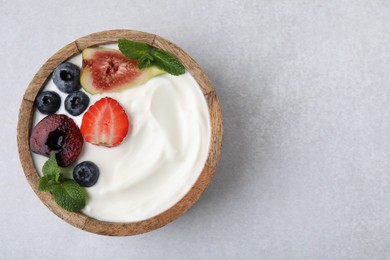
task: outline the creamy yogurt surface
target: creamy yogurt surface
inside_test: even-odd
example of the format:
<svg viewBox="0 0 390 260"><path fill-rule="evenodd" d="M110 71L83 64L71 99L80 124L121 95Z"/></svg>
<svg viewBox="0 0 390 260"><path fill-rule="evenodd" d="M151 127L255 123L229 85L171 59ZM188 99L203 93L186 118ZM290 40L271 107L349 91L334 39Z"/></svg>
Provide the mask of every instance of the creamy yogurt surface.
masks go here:
<svg viewBox="0 0 390 260"><path fill-rule="evenodd" d="M99 220L114 222L132 222L144 220L158 215L171 207L184 197L194 184L199 176L207 159L211 135L210 130L210 121L207 104L198 84L190 74L187 72L179 76L174 76L166 73L151 79L144 84L134 87L118 93L88 94L91 106L102 97L111 97L118 101L126 111L131 123L128 135L120 145L111 148L95 145L85 142L81 154L77 160L69 169L69 175L64 177L72 178L73 167L82 161L92 161L99 167L100 175L97 183L89 188L85 188L89 196L86 207L81 211L86 215ZM58 114L65 114L74 120L80 128L83 114L75 117L66 112L63 102L68 94L60 92L50 78L43 90L54 90L61 96L62 102ZM41 169L48 157L32 153L33 160L38 171L42 176ZM36 109L34 113L33 127L46 116L42 114ZM68 60L81 67L82 59L80 54ZM116 48L115 44L110 46L112 48Z"/></svg>

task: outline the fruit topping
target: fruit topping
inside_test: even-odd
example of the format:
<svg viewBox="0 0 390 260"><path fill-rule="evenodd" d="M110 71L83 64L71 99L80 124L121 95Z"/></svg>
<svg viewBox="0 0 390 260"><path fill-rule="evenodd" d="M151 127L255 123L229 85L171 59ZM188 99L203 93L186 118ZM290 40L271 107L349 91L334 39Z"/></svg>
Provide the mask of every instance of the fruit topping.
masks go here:
<svg viewBox="0 0 390 260"><path fill-rule="evenodd" d="M142 84L154 76L164 73L164 71L154 66L141 70L137 66L138 61L129 59L118 50L102 48L87 48L82 52L83 62L83 66L80 79L80 82L83 88L88 92L92 94L107 92L118 92L133 86Z"/></svg>
<svg viewBox="0 0 390 260"><path fill-rule="evenodd" d="M56 92L50 91L42 91L44 92L40 92L36 98L35 103L38 110L43 114L52 114L56 112L57 112L60 107L61 103L61 98Z"/></svg>
<svg viewBox="0 0 390 260"><path fill-rule="evenodd" d="M77 165L76 166L73 171L73 177L74 179L80 186L85 187L90 187L96 184L97 181L99 177L99 168L93 162L89 161L84 161Z"/></svg>
<svg viewBox="0 0 390 260"><path fill-rule="evenodd" d="M66 167L72 164L76 160L80 153L84 142L83 138L79 129L72 119L65 115L59 114L51 114L42 119L32 130L30 138L30 145L32 152L46 156L50 156L54 152L56 152L56 159L59 166Z"/></svg>
<svg viewBox="0 0 390 260"><path fill-rule="evenodd" d="M111 147L119 145L123 141L127 134L130 125L128 117L125 111L117 101L109 97L106 97L99 100L94 104L84 113L80 129L85 141L93 144Z"/></svg>
<svg viewBox="0 0 390 260"><path fill-rule="evenodd" d="M76 91L71 93L66 97L65 102L65 108L68 113L74 116L77 116L83 113L87 108L89 104L89 97L84 92L80 91Z"/></svg>
<svg viewBox="0 0 390 260"><path fill-rule="evenodd" d="M81 88L80 83L80 71L79 67L69 62L66 62L61 64L54 70L52 78L53 78L53 81L60 91L67 93L70 93L80 89Z"/></svg>

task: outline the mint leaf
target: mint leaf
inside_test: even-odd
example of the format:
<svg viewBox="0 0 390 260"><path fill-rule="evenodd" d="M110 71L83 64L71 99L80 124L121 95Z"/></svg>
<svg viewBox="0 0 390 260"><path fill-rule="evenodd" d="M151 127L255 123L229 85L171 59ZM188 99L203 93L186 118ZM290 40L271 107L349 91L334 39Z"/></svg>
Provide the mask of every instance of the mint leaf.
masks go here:
<svg viewBox="0 0 390 260"><path fill-rule="evenodd" d="M138 61L137 65L139 69L144 69L152 66L152 61L154 60L153 56L149 55L151 54L147 54L143 56L138 60Z"/></svg>
<svg viewBox="0 0 390 260"><path fill-rule="evenodd" d="M168 52L160 50L145 43L127 40L128 39L118 39L118 45L119 49L128 59L138 60L137 67L140 69L145 69L154 65L155 66L173 75L180 75L185 73L185 68L181 62L172 54Z"/></svg>
<svg viewBox="0 0 390 260"><path fill-rule="evenodd" d="M55 154L53 153L50 157L45 163L42 168L42 171L43 175L47 175L52 174L56 175L62 173L63 168L59 167L56 160Z"/></svg>
<svg viewBox="0 0 390 260"><path fill-rule="evenodd" d="M60 179L62 178L62 174L60 173L58 174L50 174L46 175L41 178L40 179L38 183L38 190L41 191L47 192L53 190L55 185L60 185Z"/></svg>
<svg viewBox="0 0 390 260"><path fill-rule="evenodd" d="M155 48L153 48L151 53L154 58L153 65L157 66L159 68L164 70L169 73L173 75L180 75L185 73L185 69L183 65L176 57L169 53Z"/></svg>
<svg viewBox="0 0 390 260"><path fill-rule="evenodd" d="M55 200L59 206L63 208L68 211L74 212L78 212L85 207L86 203L87 195L84 189L78 184L73 180L69 179L65 179L62 184L53 186L51 191Z"/></svg>
<svg viewBox="0 0 390 260"><path fill-rule="evenodd" d="M62 175L63 168L59 167L56 160L55 154L52 154L48 160L45 163L42 168L42 171L44 175L39 181L38 186L38 190L43 191L50 191L52 190L54 186L58 185L61 183L63 174Z"/></svg>
<svg viewBox="0 0 390 260"><path fill-rule="evenodd" d="M65 169L58 166L55 155L54 153L45 163L42 168L43 175L40 179L38 183L38 190L45 192L51 192L54 198L58 205L65 209L69 211L75 212L79 212L85 206L86 202L87 195L85 191L78 183L73 180L63 178L63 172Z"/></svg>
<svg viewBox="0 0 390 260"><path fill-rule="evenodd" d="M147 54L150 47L145 43L132 41L125 39L119 39L118 41L118 45L119 49L127 58L132 59L139 59L146 54Z"/></svg>

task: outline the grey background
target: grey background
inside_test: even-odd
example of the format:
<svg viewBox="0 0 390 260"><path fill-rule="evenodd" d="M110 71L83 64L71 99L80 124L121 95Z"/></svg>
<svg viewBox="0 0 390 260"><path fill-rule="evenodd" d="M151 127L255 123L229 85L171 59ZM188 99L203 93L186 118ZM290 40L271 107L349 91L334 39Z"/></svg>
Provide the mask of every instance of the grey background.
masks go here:
<svg viewBox="0 0 390 260"><path fill-rule="evenodd" d="M134 1L8 1L0 0L1 100L0 164L2 168L0 187L0 259L276 259L390 259L390 10L390 2L386 0L330 1ZM81 231L62 221L48 210L33 193L22 172L16 146L16 130L18 110L24 91L35 73L48 58L67 43L93 32L118 28L134 29L158 34L178 44L200 64L214 84L222 104L225 132L222 157L214 179L199 202L182 217L162 229L134 237L104 237Z"/></svg>

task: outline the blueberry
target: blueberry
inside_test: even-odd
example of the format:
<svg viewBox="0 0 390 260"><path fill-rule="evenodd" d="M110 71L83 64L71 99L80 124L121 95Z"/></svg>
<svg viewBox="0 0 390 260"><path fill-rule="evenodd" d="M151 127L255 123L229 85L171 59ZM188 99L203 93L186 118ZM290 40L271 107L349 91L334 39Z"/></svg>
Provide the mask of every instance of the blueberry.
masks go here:
<svg viewBox="0 0 390 260"><path fill-rule="evenodd" d="M99 177L99 168L93 162L89 161L85 161L75 166L75 167L73 171L73 177L76 182L80 185L84 187L90 187L94 185L97 181Z"/></svg>
<svg viewBox="0 0 390 260"><path fill-rule="evenodd" d="M52 77L55 84L59 89L61 91L66 93L70 93L74 91L78 90L81 88L80 83L80 71L79 67L69 62L66 62L61 64L54 70L53 75Z"/></svg>
<svg viewBox="0 0 390 260"><path fill-rule="evenodd" d="M61 98L56 92L50 91L44 91L40 93L39 93L36 99L35 103L39 111L44 114L52 114L56 112L60 107L61 103Z"/></svg>
<svg viewBox="0 0 390 260"><path fill-rule="evenodd" d="M65 100L65 108L68 113L74 116L77 116L83 113L87 108L89 104L89 98L84 92L80 91L76 91L68 95Z"/></svg>

